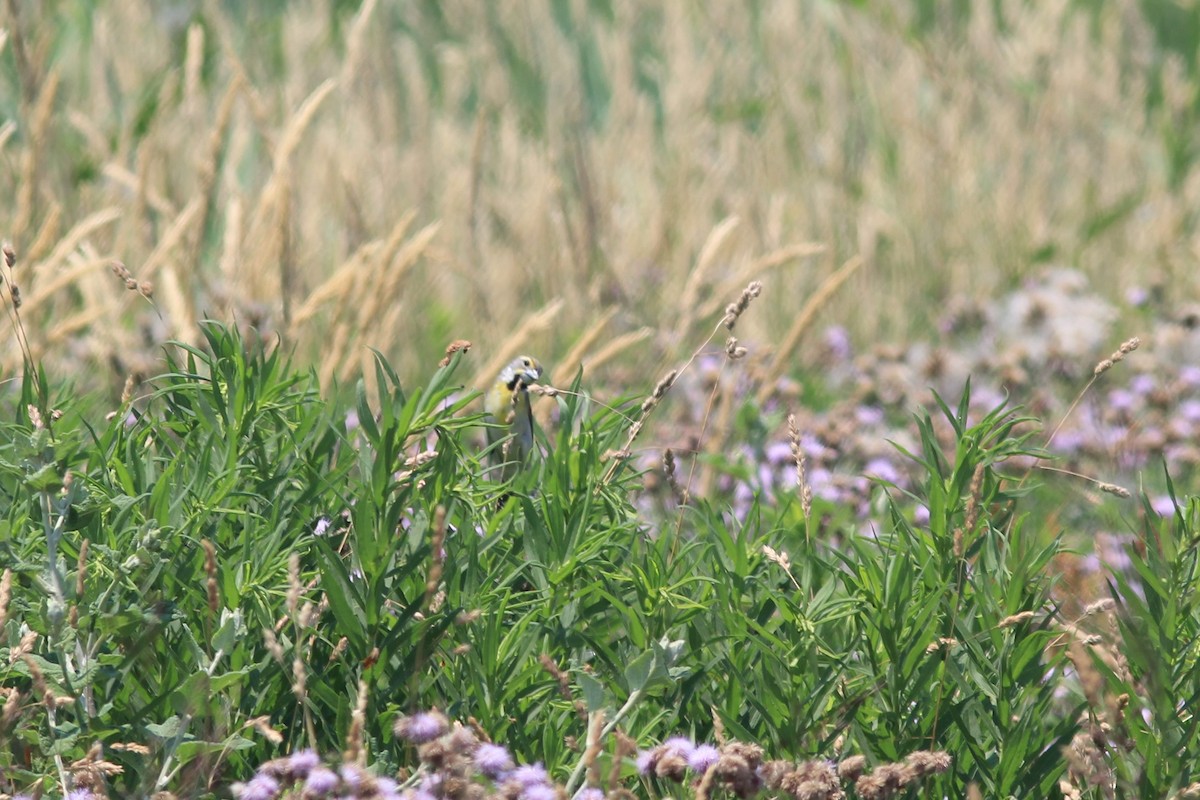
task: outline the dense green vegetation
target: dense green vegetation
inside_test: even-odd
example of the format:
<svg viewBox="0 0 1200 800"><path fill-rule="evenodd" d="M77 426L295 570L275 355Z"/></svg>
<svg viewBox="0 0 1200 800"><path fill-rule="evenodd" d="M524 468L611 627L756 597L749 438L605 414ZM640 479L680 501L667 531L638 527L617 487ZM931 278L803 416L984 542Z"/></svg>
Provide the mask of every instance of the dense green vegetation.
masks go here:
<svg viewBox="0 0 1200 800"><path fill-rule="evenodd" d="M349 408L322 401L312 377L209 323L204 348L176 348L152 392L103 416L90 397L49 391L45 379L25 381L21 408L5 422L0 479L7 506L0 545L11 583L4 618L0 682L16 699L4 719L3 790L56 789L95 743L125 771L108 779L110 796L148 795L165 788L187 798L217 793L271 756L307 748L339 753L361 698L363 758L381 773L392 773L413 755L391 729L399 714L436 707L453 719L472 719L523 762L541 761L564 783L581 757L587 715L601 712L645 748L676 734L757 743L772 757L838 759L863 753L871 764L899 761L917 749L945 751L954 759L947 774L929 779L937 795L962 796L971 782L986 796L1048 796L1087 758L1070 752L1106 740L1098 765L1125 796L1166 796L1192 783L1198 731L1187 710L1197 685L1196 504L1141 533L1113 590L1116 601L1066 617L1046 567L1060 547L1021 513L1026 482L1006 476L1008 459L1035 452L1021 416L1003 407L969 422L965 405L940 409L955 431L953 448L943 450L928 419L921 423L921 500L931 511L927 525L913 525L905 498L878 486L887 521L874 531L841 530L816 541L801 494L738 518L702 499L654 519L635 510L636 475L610 456L627 442L631 418L564 391L546 457L506 488L489 480L476 448L468 395L457 384L458 358L407 391L381 359L378 403L360 393ZM637 779L630 763L618 772L626 786ZM1101 773L1071 778L1084 790ZM145 745L144 754L118 749L123 742ZM610 736L602 762L617 748Z"/></svg>

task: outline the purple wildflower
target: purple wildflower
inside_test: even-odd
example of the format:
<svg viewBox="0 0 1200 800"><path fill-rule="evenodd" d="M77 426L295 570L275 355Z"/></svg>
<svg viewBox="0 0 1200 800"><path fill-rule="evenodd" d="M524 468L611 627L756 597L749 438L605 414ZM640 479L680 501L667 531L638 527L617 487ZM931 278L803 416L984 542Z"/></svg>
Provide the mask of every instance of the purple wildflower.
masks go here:
<svg viewBox="0 0 1200 800"><path fill-rule="evenodd" d="M1130 382L1130 387L1134 393L1142 396L1146 396L1154 392L1157 386L1157 382L1153 375L1145 373L1139 373L1132 378Z"/></svg>
<svg viewBox="0 0 1200 800"><path fill-rule="evenodd" d="M400 800L401 796L399 785L396 781L390 778L383 777L376 780L377 790L377 796L382 800Z"/></svg>
<svg viewBox="0 0 1200 800"><path fill-rule="evenodd" d="M865 473L888 483L894 484L898 484L902 477L898 469L888 460L884 458L874 458L867 463L864 468Z"/></svg>
<svg viewBox="0 0 1200 800"><path fill-rule="evenodd" d="M92 800L93 794L90 789L84 788L71 790L67 796L67 800Z"/></svg>
<svg viewBox="0 0 1200 800"><path fill-rule="evenodd" d="M278 795L280 785L278 781L269 775L257 774L247 783L243 784L239 787L235 785L233 794L241 800L274 800Z"/></svg>
<svg viewBox="0 0 1200 800"><path fill-rule="evenodd" d="M833 450L825 445L819 438L810 434L802 434L800 441L801 448L809 460L816 461L822 461L830 458L835 454Z"/></svg>
<svg viewBox="0 0 1200 800"><path fill-rule="evenodd" d="M687 759L689 768L698 773L704 774L719 758L719 752L716 747L706 743L696 746Z"/></svg>
<svg viewBox="0 0 1200 800"><path fill-rule="evenodd" d="M694 751L696 746L690 739L681 736L677 736L668 739L662 743L662 747L664 751L673 753L685 759L689 758Z"/></svg>
<svg viewBox="0 0 1200 800"><path fill-rule="evenodd" d="M473 758L477 767L482 774L493 780L497 780L515 766L511 756L506 748L500 745L485 743L476 748Z"/></svg>
<svg viewBox="0 0 1200 800"><path fill-rule="evenodd" d="M574 796L573 800L605 800L606 795L601 789L594 787L588 787L582 789Z"/></svg>
<svg viewBox="0 0 1200 800"><path fill-rule="evenodd" d="M1160 516L1164 517L1173 516L1176 508L1174 500L1168 495L1159 495L1151 499L1150 505L1152 510Z"/></svg>
<svg viewBox="0 0 1200 800"><path fill-rule="evenodd" d="M883 410L874 406L860 406L855 409L855 418L858 425L865 427L877 426L883 423L885 418Z"/></svg>
<svg viewBox="0 0 1200 800"><path fill-rule="evenodd" d="M508 777L526 788L538 785L549 785L549 775L540 762L530 765L523 765L516 768L512 772Z"/></svg>
<svg viewBox="0 0 1200 800"><path fill-rule="evenodd" d="M395 732L401 737L412 743L419 744L431 741L440 737L448 730L448 721L441 713L436 711L423 712L407 717L401 717L396 723Z"/></svg>
<svg viewBox="0 0 1200 800"><path fill-rule="evenodd" d="M848 361L853 354L849 334L843 326L836 326L827 327L822 336L822 344L834 361Z"/></svg>
<svg viewBox="0 0 1200 800"><path fill-rule="evenodd" d="M1188 365L1180 368L1178 374L1181 381L1186 385L1193 388L1200 387L1200 366Z"/></svg>
<svg viewBox="0 0 1200 800"><path fill-rule="evenodd" d="M1084 446L1086 440L1082 432L1074 429L1065 429L1059 431L1050 444L1051 449L1058 453L1069 454L1077 452Z"/></svg>
<svg viewBox="0 0 1200 800"><path fill-rule="evenodd" d="M338 776L330 769L323 766L316 766L307 776L305 783L305 793L320 797L328 794L336 789L339 783Z"/></svg>
<svg viewBox="0 0 1200 800"><path fill-rule="evenodd" d="M338 770L341 780L347 787L356 789L363 781L363 772L359 766L351 764L344 764Z"/></svg>
<svg viewBox="0 0 1200 800"><path fill-rule="evenodd" d="M775 441L767 445L764 450L764 454L768 462L774 465L780 465L793 462L792 452L790 443L785 441Z"/></svg>
<svg viewBox="0 0 1200 800"><path fill-rule="evenodd" d="M644 775L649 774L656 759L656 754L654 750L640 750L636 759L636 767L639 774Z"/></svg>
<svg viewBox="0 0 1200 800"><path fill-rule="evenodd" d="M1127 411L1132 409L1135 405L1136 397L1134 393L1126 389L1116 388L1109 392L1108 399L1108 404L1110 408L1119 411Z"/></svg>
<svg viewBox="0 0 1200 800"><path fill-rule="evenodd" d="M808 477L809 485L814 495L821 499L836 503L842 501L844 492L837 486L833 474L826 468L817 468L810 471Z"/></svg>
<svg viewBox="0 0 1200 800"><path fill-rule="evenodd" d="M327 517L322 516L317 522L314 527L313 533L317 536L325 536L331 525L331 520Z"/></svg>
<svg viewBox="0 0 1200 800"><path fill-rule="evenodd" d="M557 800L557 791L551 786L547 784L536 784L522 789L520 796L521 800Z"/></svg>
<svg viewBox="0 0 1200 800"><path fill-rule="evenodd" d="M315 768L320 765L320 759L317 753L310 749L294 752L288 759L288 768L292 774L298 779L304 778Z"/></svg>

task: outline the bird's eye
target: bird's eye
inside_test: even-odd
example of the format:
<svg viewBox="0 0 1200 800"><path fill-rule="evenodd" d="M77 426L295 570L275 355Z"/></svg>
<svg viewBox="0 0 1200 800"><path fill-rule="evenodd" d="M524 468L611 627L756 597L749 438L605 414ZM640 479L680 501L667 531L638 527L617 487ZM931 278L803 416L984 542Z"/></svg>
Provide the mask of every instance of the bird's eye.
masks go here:
<svg viewBox="0 0 1200 800"><path fill-rule="evenodd" d="M531 362L529 358L524 358L522 361L524 366L526 367L530 367L531 366Z"/></svg>

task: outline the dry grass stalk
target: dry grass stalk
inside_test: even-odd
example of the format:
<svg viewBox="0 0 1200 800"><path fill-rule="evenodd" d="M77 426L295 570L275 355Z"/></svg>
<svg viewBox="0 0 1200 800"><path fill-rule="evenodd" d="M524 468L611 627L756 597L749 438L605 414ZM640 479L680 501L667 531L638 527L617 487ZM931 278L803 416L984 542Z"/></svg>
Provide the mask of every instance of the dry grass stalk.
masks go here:
<svg viewBox="0 0 1200 800"><path fill-rule="evenodd" d="M375 249L367 262L368 272L359 272L353 285L354 302L344 303L340 311L341 335L333 340L337 347L325 350L325 364L341 365L331 373L345 380L353 375L355 361L348 356L355 346L352 336L357 335L360 346L368 344L378 337L386 338L398 327L400 316L411 311L409 304L399 301L400 281L427 249L440 227L440 223L431 223L406 241L405 236L412 217L407 213L381 248ZM368 384L368 391L375 390L374 373L370 366L373 356L365 346L362 353L362 372ZM306 300L305 311L310 306Z"/></svg>
<svg viewBox="0 0 1200 800"><path fill-rule="evenodd" d="M606 716L604 709L597 709L589 715L586 743L583 760L589 785L598 788L602 788L602 778L599 767L599 756L602 750L602 733Z"/></svg>
<svg viewBox="0 0 1200 800"><path fill-rule="evenodd" d="M598 319L594 320L589 327L575 342L570 349L558 362L550 377L550 383L557 385L564 383L573 378L587 353L599 338L607 326L620 310L617 306L610 306L599 313Z"/></svg>
<svg viewBox="0 0 1200 800"><path fill-rule="evenodd" d="M728 330L732 331L741 315L746 311L752 301L760 296L763 288L761 281L754 280L750 282L742 292L737 301L727 305L722 323Z"/></svg>
<svg viewBox="0 0 1200 800"><path fill-rule="evenodd" d="M49 252L59 238L63 215L62 205L55 203L50 208L35 239L26 252L26 257L29 262L35 263L40 260L45 253Z"/></svg>
<svg viewBox="0 0 1200 800"><path fill-rule="evenodd" d="M706 280L708 271L736 228L740 225L741 219L734 214L723 219L711 230L702 247L693 268L689 273L680 296L680 322L676 329L686 334L694 324L696 319L695 314L700 291Z"/></svg>
<svg viewBox="0 0 1200 800"><path fill-rule="evenodd" d="M633 422L629 430L625 445L615 452L627 456L632 453L632 445L640 434L646 419L662 400L678 376L678 370L673 369L660 379L652 393L641 405L639 418ZM627 458L613 458L600 483L606 483L615 475L617 470Z"/></svg>
<svg viewBox="0 0 1200 800"><path fill-rule="evenodd" d="M774 392L776 385L791 363L796 349L804 335L815 319L818 313L829 301L846 281L865 264L865 260L860 256L854 256L847 260L838 270L827 277L805 303L769 362L756 398L759 404L764 404Z"/></svg>
<svg viewBox="0 0 1200 800"><path fill-rule="evenodd" d="M186 38L183 74L183 102L188 116L194 119L198 117L198 111L201 100L202 81L202 71L204 63L204 56L205 34L204 28L199 22L193 22L188 28Z"/></svg>
<svg viewBox="0 0 1200 800"><path fill-rule="evenodd" d="M176 247L184 243L204 211L204 199L198 196L192 198L173 220L141 267L140 275L145 278L152 278Z"/></svg>
<svg viewBox="0 0 1200 800"><path fill-rule="evenodd" d="M371 29L371 21L378 4L377 0L364 0L351 22L347 32L344 45L346 54L339 75L338 84L343 87L351 87L361 64L366 57L364 52L367 32Z"/></svg>
<svg viewBox="0 0 1200 800"><path fill-rule="evenodd" d="M36 191L39 185L39 168L45 144L49 139L48 134L60 81L59 70L52 70L40 88L36 103L30 112L28 144L21 160L20 177L17 183L17 196L16 211L11 224L11 236L19 242L34 220Z"/></svg>
<svg viewBox="0 0 1200 800"><path fill-rule="evenodd" d="M365 766L366 752L364 747L363 736L368 695L368 688L365 680L360 679L355 706L351 716L351 722L347 733L346 748L342 758L345 762Z"/></svg>
<svg viewBox="0 0 1200 800"><path fill-rule="evenodd" d="M1098 377L1110 369L1116 364L1124 360L1127 355L1137 349L1140 345L1140 338L1135 336L1122 343L1119 348L1115 351L1106 359L1099 362L1094 369L1093 376Z"/></svg>
<svg viewBox="0 0 1200 800"><path fill-rule="evenodd" d="M282 667L285 662L285 654L281 644L273 630L269 628L264 628L263 632L265 644L269 652L277 663Z"/></svg>
<svg viewBox="0 0 1200 800"><path fill-rule="evenodd" d="M801 438L794 414L788 413L787 424L792 458L796 466L796 475L797 487L800 493L802 511L806 521L810 520L813 495L812 489L807 479L806 468L806 458L801 443Z"/></svg>
<svg viewBox="0 0 1200 800"><path fill-rule="evenodd" d="M107 180L136 195L140 195L144 203L157 214L166 218L174 218L178 212L176 206L159 192L150 187L145 186L145 177L140 177L122 165L115 163L108 163L102 168L101 173ZM145 218L144 210L135 208L126 215L135 218ZM129 246L123 246L119 245L116 250L123 251Z"/></svg>
<svg viewBox="0 0 1200 800"><path fill-rule="evenodd" d="M231 122L236 100L240 94L242 86L240 75L235 75L231 80L218 108L215 124L209 140L205 159L199 164L197 195L203 199L202 209L195 227L196 236L191 243L185 274L190 276L197 274L203 250L202 245L203 236L208 226L208 220L216 199L217 171L224 142ZM203 28L194 24L189 31L189 56L191 55L192 31L199 30L199 38L203 40Z"/></svg>
<svg viewBox="0 0 1200 800"><path fill-rule="evenodd" d="M64 284L56 273L59 269L90 235L99 233L102 229L122 218L122 213L118 207L106 207L90 214L72 226L70 230L61 238L47 257L33 267L33 271L40 276L39 289L49 294L73 282L73 278Z"/></svg>
<svg viewBox="0 0 1200 800"><path fill-rule="evenodd" d="M1140 337L1134 336L1122 343L1108 358L1099 362L1093 370L1093 375L1073 400L1047 439L1046 446L1048 447L1083 398L1102 375L1140 346Z"/></svg>
<svg viewBox="0 0 1200 800"><path fill-rule="evenodd" d="M800 586L793 574L790 568L790 558L786 552L778 551L767 545L763 545L762 551L767 560L778 565L787 575L797 590L801 590Z"/></svg>
<svg viewBox="0 0 1200 800"><path fill-rule="evenodd" d="M734 418L739 402L734 384L729 381L723 381L718 378L710 394L701 429L700 438L704 449L711 455L718 456L726 450L726 445L734 427ZM701 470L697 490L701 496L710 496L718 476L718 471L710 465L720 462L715 458L710 464L698 465L696 460L692 460L692 472L699 466ZM687 487L691 489L691 477Z"/></svg>
<svg viewBox="0 0 1200 800"><path fill-rule="evenodd" d="M315 88L305 99L285 126L274 149L272 174L260 194L251 218L248 236L253 248L252 263L273 264L281 269L279 287L271 287L267 282L268 270L249 270L243 282L243 289L250 300L264 300L277 297L281 298L282 286L291 280L286 262L289 236L291 197L294 184L290 160L321 106L337 86L335 79L327 79Z"/></svg>
<svg viewBox="0 0 1200 800"><path fill-rule="evenodd" d="M416 212L411 210L403 215L393 227L385 243L380 240L374 240L361 246L329 277L313 290L293 314L292 324L295 328L305 323L321 309L325 304L343 299L360 284L362 274L365 269L381 260L390 260L388 253L397 250L416 217ZM382 246L384 256L378 256Z"/></svg>
<svg viewBox="0 0 1200 800"><path fill-rule="evenodd" d="M451 342L446 348L444 357L438 363L439 368L444 368L450 365L452 359L455 354L461 352L465 354L473 346L470 341L463 339L458 339Z"/></svg>
<svg viewBox="0 0 1200 800"><path fill-rule="evenodd" d="M674 452L671 448L667 448L664 452L663 459L663 469L667 484L671 491L676 503L682 506L686 505L689 500L689 494L679 483L677 475L677 467Z"/></svg>
<svg viewBox="0 0 1200 800"><path fill-rule="evenodd" d="M400 298L401 283L407 274L419 261L441 229L441 223L434 222L419 231L405 243L383 273L383 280L377 291L369 296L368 310L365 317L375 323L374 330L368 329L373 335L382 339L389 338L398 327L401 319L412 313L411 306Z"/></svg>
<svg viewBox="0 0 1200 800"><path fill-rule="evenodd" d="M977 523L981 508L982 485L986 467L981 463L976 466L969 485L964 514L964 523L953 530L953 552L956 558L962 558L964 551L964 537L973 533Z"/></svg>
<svg viewBox="0 0 1200 800"><path fill-rule="evenodd" d="M289 555L288 582L288 589L286 595L286 607L290 618L294 621L298 618L299 602L303 588L300 578L300 553L294 552Z"/></svg>
<svg viewBox="0 0 1200 800"><path fill-rule="evenodd" d="M8 693L3 706L3 710L0 713L0 731L5 731L10 730L20 716L23 702L25 697L21 692L14 688L6 690Z"/></svg>
<svg viewBox="0 0 1200 800"><path fill-rule="evenodd" d="M244 727L250 727L270 742L276 744L282 742L283 737L277 730L272 727L270 717L265 715L255 717L247 720Z"/></svg>
<svg viewBox="0 0 1200 800"><path fill-rule="evenodd" d="M0 630L2 632L7 618L8 609L11 599L12 571L7 567L0 578Z"/></svg>
<svg viewBox="0 0 1200 800"><path fill-rule="evenodd" d="M704 319L722 310L723 298L754 278L760 278L766 274L795 260L824 252L827 247L814 243L798 243L778 249L752 260L747 260L741 268L737 269L713 292L712 296L700 302L695 318Z"/></svg>
<svg viewBox="0 0 1200 800"><path fill-rule="evenodd" d="M503 367L523 349L531 336L548 328L564 307L565 301L561 298L555 298L533 314L525 318L524 322L505 340L499 343L493 356L472 378L468 385L479 387L487 387Z"/></svg>
<svg viewBox="0 0 1200 800"><path fill-rule="evenodd" d="M1015 626L1032 619L1036 616L1034 611L1023 611L1016 614L1010 615L1001 620L996 627L1002 629Z"/></svg>
<svg viewBox="0 0 1200 800"><path fill-rule="evenodd" d="M6 36L11 35L15 63L22 91L21 99L27 104L32 103L37 91L38 76L26 47L21 20L20 10L16 0L8 0L7 5L8 18L11 31L5 30Z"/></svg>
<svg viewBox="0 0 1200 800"><path fill-rule="evenodd" d="M424 606L428 611L431 607L434 595L440 586L444 563L444 545L447 526L446 521L447 513L444 506L438 505L435 510L431 528L431 558L429 571L427 575Z"/></svg>
<svg viewBox="0 0 1200 800"><path fill-rule="evenodd" d="M213 615L217 614L219 609L219 600L217 574L216 547L211 540L203 539L201 544L205 554L206 592L208 608Z"/></svg>
<svg viewBox="0 0 1200 800"><path fill-rule="evenodd" d="M578 718L585 721L588 717L588 711L583 701L575 698L571 692L569 675L547 654L543 653L539 657L539 662L542 666L554 679L557 685L560 697L572 704Z"/></svg>
<svg viewBox="0 0 1200 800"><path fill-rule="evenodd" d="M71 605L68 616L68 620L70 627L74 628L78 627L79 601L85 595L88 563L87 559L90 539L81 539L77 563L75 590L75 597Z"/></svg>
<svg viewBox="0 0 1200 800"><path fill-rule="evenodd" d="M588 368L594 371L612 360L620 354L650 338L653 334L653 330L647 326L637 330L628 332L614 338L588 356L584 360ZM574 377L573 369L568 375Z"/></svg>

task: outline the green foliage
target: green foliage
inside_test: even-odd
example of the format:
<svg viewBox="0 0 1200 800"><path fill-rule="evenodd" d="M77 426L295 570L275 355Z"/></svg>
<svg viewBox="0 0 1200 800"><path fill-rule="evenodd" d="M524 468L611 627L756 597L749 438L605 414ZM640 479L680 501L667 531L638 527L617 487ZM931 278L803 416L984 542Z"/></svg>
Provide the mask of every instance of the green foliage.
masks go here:
<svg viewBox="0 0 1200 800"><path fill-rule="evenodd" d="M4 790L58 791L71 778L59 767L82 757L95 742L126 771L111 781L118 795L170 790L197 798L248 776L257 762L304 747L339 752L357 702L363 702L362 741L378 770L393 771L412 754L391 732L397 715L436 706L455 719L472 718L524 762L541 761L573 789L583 777L580 755L566 746L598 711L644 746L678 733L711 740L717 722L728 737L761 744L773 758L836 758L861 753L875 766L930 748L953 756L951 771L927 780L935 795L963 796L972 782L987 796L1053 796L1068 769L1062 750L1077 736L1084 699L1063 690L1070 672L1048 566L1059 541L1047 541L1017 512L1028 488L1004 473L1010 459L1032 455L1029 420L1002 405L975 422L967 418L968 397L918 421L925 482L910 498L881 486L886 518L870 531L816 529L794 501L753 505L741 515L705 500L650 518L631 502L636 474L605 463L629 435L626 414L593 408L579 382L558 396L557 426L540 439L545 456L507 485L497 485L479 461L472 400L455 382L456 359L409 392L384 360L377 360L375 399L359 384L349 414L321 398L313 379L223 326L208 324L203 347L178 346L150 396L92 428L85 398L52 395L44 379L26 381L23 400L42 411L6 423L0 459L0 487L7 500L0 550L13 575L12 597L0 636L0 683L20 692L0 750ZM1135 698L1125 716L1131 748L1111 758L1127 796L1161 796L1190 782L1197 727L1174 709L1191 706L1197 683L1196 502L1162 530L1148 528L1131 577L1117 577L1127 667L1117 671L1098 660L1113 693ZM928 525L914 526L904 508L914 499L931 509ZM282 739L265 740L252 722L265 716ZM123 741L145 744L145 757L112 748ZM645 792L672 792L649 777ZM42 692L63 698L48 712Z"/></svg>
<svg viewBox="0 0 1200 800"><path fill-rule="evenodd" d="M1115 781L1128 797L1173 797L1198 780L1196 753L1200 747L1200 724L1192 712L1200 691L1200 598L1196 597L1200 574L1200 501L1194 498L1184 504L1177 500L1176 515L1157 524L1145 523L1138 541L1128 550L1133 569L1115 576L1110 588L1118 605L1117 619L1123 644L1119 661L1101 647L1094 651L1094 665L1105 677L1108 707L1093 708L1095 723L1106 722L1117 728L1112 738L1124 744L1130 755L1116 764ZM1110 709L1114 699L1124 696L1129 704L1117 715Z"/></svg>

